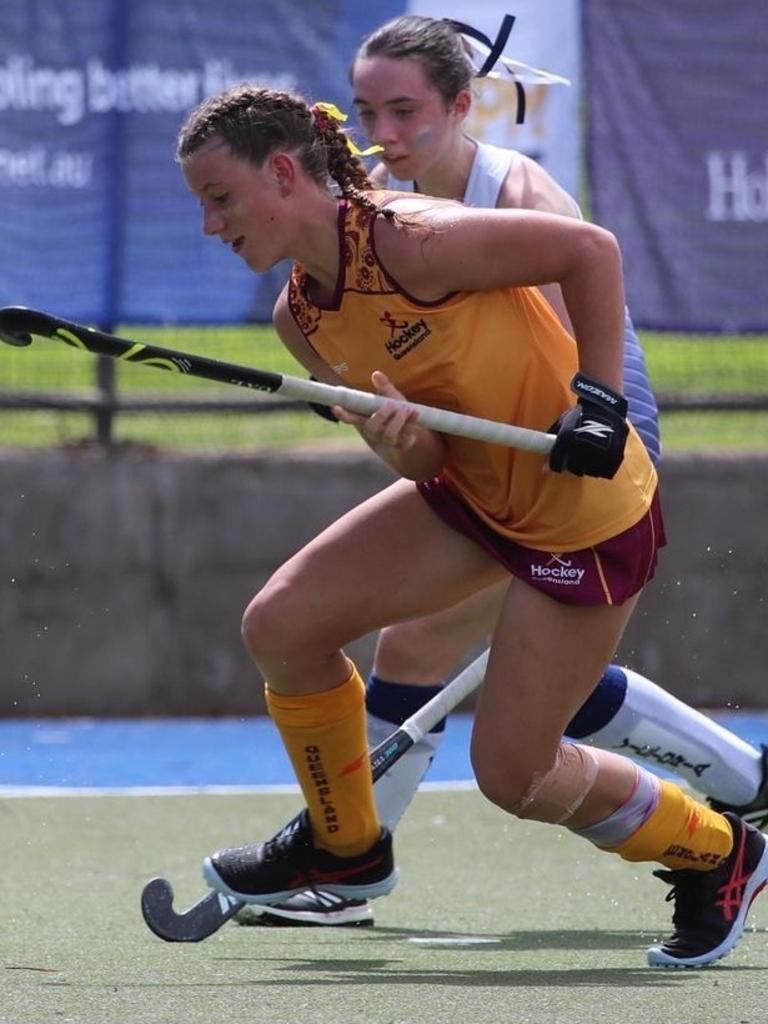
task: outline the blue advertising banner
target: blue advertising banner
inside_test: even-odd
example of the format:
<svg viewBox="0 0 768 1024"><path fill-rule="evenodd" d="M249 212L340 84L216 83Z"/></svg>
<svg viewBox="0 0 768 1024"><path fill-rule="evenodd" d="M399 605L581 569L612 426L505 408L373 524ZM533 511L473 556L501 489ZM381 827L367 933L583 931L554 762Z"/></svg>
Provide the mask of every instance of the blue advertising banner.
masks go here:
<svg viewBox="0 0 768 1024"><path fill-rule="evenodd" d="M123 322L232 322L269 317L275 284L257 279L224 249L201 235L199 218L174 159L175 137L186 112L206 96L234 82L248 79L346 105L349 95L347 65L362 36L382 20L401 12L403 3L384 0L372 9L351 0L280 0L271 4L242 0L64 0L3 0L0 40L0 303L36 306L66 317L107 325Z"/></svg>
<svg viewBox="0 0 768 1024"><path fill-rule="evenodd" d="M738 0L725 7L713 0L645 0L584 0L589 119L588 155L594 219L616 233L623 249L629 306L637 324L649 328L694 331L752 332L768 330L768 107L768 19L765 4Z"/></svg>

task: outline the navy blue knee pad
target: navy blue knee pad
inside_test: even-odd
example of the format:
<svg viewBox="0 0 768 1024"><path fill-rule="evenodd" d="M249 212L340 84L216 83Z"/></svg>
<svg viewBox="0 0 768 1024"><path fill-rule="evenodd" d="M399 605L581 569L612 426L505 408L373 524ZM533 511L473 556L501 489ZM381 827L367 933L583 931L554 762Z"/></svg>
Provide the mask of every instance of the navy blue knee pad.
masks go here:
<svg viewBox="0 0 768 1024"><path fill-rule="evenodd" d="M371 715L399 726L444 688L440 685L430 686L409 685L383 680L371 673L366 690L366 709ZM442 732L445 727L445 717L434 726L431 732Z"/></svg>
<svg viewBox="0 0 768 1024"><path fill-rule="evenodd" d="M616 665L610 665L593 691L566 728L566 737L577 740L596 733L613 719L623 704L627 688L627 678L625 672Z"/></svg>

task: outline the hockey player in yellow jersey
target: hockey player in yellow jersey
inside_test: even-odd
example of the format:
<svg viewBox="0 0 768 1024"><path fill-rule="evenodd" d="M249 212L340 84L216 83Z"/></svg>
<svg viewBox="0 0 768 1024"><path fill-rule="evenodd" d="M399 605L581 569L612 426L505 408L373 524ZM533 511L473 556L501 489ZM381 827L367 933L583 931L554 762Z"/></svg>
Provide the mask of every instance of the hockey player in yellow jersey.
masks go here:
<svg viewBox="0 0 768 1024"><path fill-rule="evenodd" d="M375 187L455 199L473 207L533 209L582 219L580 207L540 164L516 149L491 145L468 133L476 86L494 74L500 100L505 97L510 114L522 115L520 74L538 89L562 89L562 78L512 62L513 75L505 68L504 43L511 18L502 19L494 45L495 63L479 43L483 35L466 23L405 13L374 29L360 44L351 65L350 78L358 120L369 142L380 146L370 178ZM628 751L652 765L676 765L675 771L720 810L732 810L756 824L768 819L768 748L757 748L631 668L611 663L567 726L566 737L604 749ZM386 740L401 723L434 696L491 634L507 589L505 579L448 609L381 629L366 684L367 731L370 747ZM446 731L444 718L376 782L376 806L383 824L394 832L439 750ZM373 925L373 906L311 889L262 910L249 908L246 919L260 923L344 926ZM628 417L657 466L661 451L658 411L641 346L628 309L625 317L622 390L628 402ZM390 317L393 334L388 346L401 356L422 337L417 324ZM570 334L571 327L557 283L539 288ZM574 585L562 566L561 585Z"/></svg>
<svg viewBox="0 0 768 1024"><path fill-rule="evenodd" d="M192 112L181 131L177 153L189 187L202 204L203 230L226 244L256 273L292 257L297 266L275 309L275 325L284 343L316 378L370 388L391 399L412 399L558 434L549 458L447 437L420 427L417 412L392 401L368 418L335 409L402 478L344 516L282 566L248 605L243 620L243 640L267 682L267 700L309 807L298 828L274 841L217 851L203 867L211 886L242 901L266 906L314 884L344 897L367 898L388 893L397 882L390 835L378 820L367 759L363 683L342 648L355 639L390 623L447 608L501 578L508 581L473 730L472 763L485 797L513 816L557 824L630 861L656 861L672 879L677 899L674 935L648 952L651 964L697 967L727 954L740 938L749 904L768 878L768 853L763 835L733 815L721 815L617 754L562 741L564 728L608 663L664 540L655 473L646 450L626 421L626 401L621 393L624 301L619 249L611 234L577 220L519 210L472 210L452 202L373 191L330 109L275 90L242 85L213 97ZM575 345L535 288L547 282L559 283L574 331ZM342 194L327 188L330 174Z"/></svg>

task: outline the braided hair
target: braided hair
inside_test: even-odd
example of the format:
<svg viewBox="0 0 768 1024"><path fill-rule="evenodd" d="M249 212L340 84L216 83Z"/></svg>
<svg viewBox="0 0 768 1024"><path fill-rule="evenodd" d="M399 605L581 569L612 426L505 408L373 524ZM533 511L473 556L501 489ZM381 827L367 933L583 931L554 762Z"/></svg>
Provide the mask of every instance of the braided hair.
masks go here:
<svg viewBox="0 0 768 1024"><path fill-rule="evenodd" d="M329 176L336 182L343 196L373 213L381 213L390 220L395 215L387 209L378 207L366 193L373 188L362 162L350 151L346 137L335 120L319 108L310 108L304 99L291 93L264 88L245 83L230 88L204 101L189 114L180 131L177 142L176 159L181 163L212 139L220 139L228 145L235 157L260 166L273 151L283 149L292 153L309 176L325 188Z"/></svg>

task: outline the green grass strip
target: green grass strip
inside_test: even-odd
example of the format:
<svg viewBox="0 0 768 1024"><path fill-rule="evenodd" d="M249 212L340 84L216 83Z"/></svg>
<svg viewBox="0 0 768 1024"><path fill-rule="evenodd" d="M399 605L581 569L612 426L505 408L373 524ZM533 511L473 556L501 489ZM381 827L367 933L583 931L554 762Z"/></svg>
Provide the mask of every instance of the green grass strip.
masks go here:
<svg viewBox="0 0 768 1024"><path fill-rule="evenodd" d="M116 417L114 433L115 442L183 450L218 449L244 451L281 446L357 447L360 443L353 431L332 427L309 413L124 413ZM768 396L768 336L688 336L645 333L643 339L651 379L658 393ZM232 327L178 328L124 327L117 332L129 337L267 370L304 376L304 371L279 342L270 325ZM94 397L96 358L41 339L28 349L0 348L0 389L7 391L61 393L70 397ZM768 451L768 412L666 413L661 420L666 450ZM86 412L52 411L0 411L0 445L34 448L89 443L95 435L94 417ZM228 399L249 397L234 388L120 363L115 366L117 396L177 399ZM251 395L249 405L271 402L269 396Z"/></svg>

